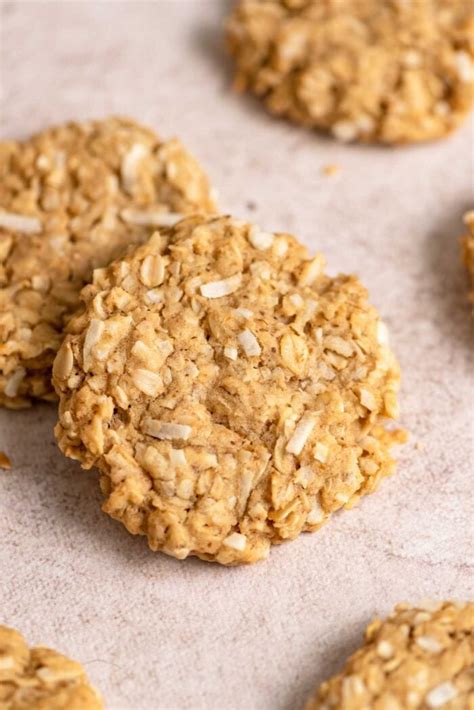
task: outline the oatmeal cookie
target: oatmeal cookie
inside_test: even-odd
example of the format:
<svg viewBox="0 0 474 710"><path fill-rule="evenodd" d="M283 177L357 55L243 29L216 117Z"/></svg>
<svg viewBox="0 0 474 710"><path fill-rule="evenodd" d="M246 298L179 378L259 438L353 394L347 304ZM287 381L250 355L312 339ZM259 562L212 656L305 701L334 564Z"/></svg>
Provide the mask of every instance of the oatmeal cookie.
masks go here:
<svg viewBox="0 0 474 710"><path fill-rule="evenodd" d="M471 0L332 0L240 0L227 24L227 42L237 66L235 86L238 90L249 90L262 98L271 112L308 126L326 130L339 140L397 144L440 138L455 129L464 119L473 102L474 88L473 6Z"/></svg>
<svg viewBox="0 0 474 710"><path fill-rule="evenodd" d="M467 212L464 216L464 221L468 228L468 233L463 236L461 241L463 250L463 257L465 265L467 269L470 283L470 289L469 298L474 306L474 210Z"/></svg>
<svg viewBox="0 0 474 710"><path fill-rule="evenodd" d="M78 304L80 289L87 283L94 268L105 265L122 253L128 244L139 242L150 236L156 226L176 221L177 213L212 211L214 206L208 182L200 167L177 140L163 142L150 130L126 119L110 118L106 120L80 124L73 123L50 129L22 143L13 141L0 143L0 404L15 407L25 406L36 398L49 400L54 397L51 381L51 365L61 341L64 323Z"/></svg>
<svg viewBox="0 0 474 710"><path fill-rule="evenodd" d="M427 602L416 607L400 603L386 621L375 620L366 628L364 645L349 658L342 672L321 685L315 696L306 706L306 710L328 710L335 708L342 710L429 710L440 708L447 710L471 710L474 706L474 671L472 663L474 652L474 603Z"/></svg>
<svg viewBox="0 0 474 710"><path fill-rule="evenodd" d="M104 706L97 691L89 685L84 669L80 664L50 649L41 647L29 648L22 636L16 630L0 625L0 710L101 710Z"/></svg>
<svg viewBox="0 0 474 710"><path fill-rule="evenodd" d="M370 493L394 466L388 450L401 434L384 429L383 417L396 418L399 368L387 344L386 330L355 276L326 277L322 255L312 257L291 235L269 233L230 217L209 218L196 216L185 219L171 230L159 232L126 258L94 272L93 283L81 292L86 309L71 320L67 335L54 363L53 378L61 403L56 434L61 450L86 468L99 467L106 512L123 522L130 532L146 535L151 548L181 558L192 555L226 564L252 562L265 557L271 544L293 539L302 531L316 531L333 511L354 505L363 494Z"/></svg>

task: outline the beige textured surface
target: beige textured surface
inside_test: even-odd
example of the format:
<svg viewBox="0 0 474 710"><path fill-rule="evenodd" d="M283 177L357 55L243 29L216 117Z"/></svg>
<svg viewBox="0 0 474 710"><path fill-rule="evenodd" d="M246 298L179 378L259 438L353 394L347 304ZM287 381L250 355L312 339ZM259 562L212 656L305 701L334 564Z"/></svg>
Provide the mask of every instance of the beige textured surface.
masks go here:
<svg viewBox="0 0 474 710"><path fill-rule="evenodd" d="M472 531L467 514L472 513L472 323L459 247L463 213L472 207L472 167L468 159L472 122L444 142L396 151L340 145L267 116L257 102L230 94L231 70L219 48L218 26L228 9L221 0L142 3L3 4L0 43L2 75L1 134L24 136L50 122L120 112L148 121L164 135L178 134L219 186L221 205L268 228L298 233L310 247L327 255L329 273L356 271L387 322L403 369L402 421L412 432L412 442L401 453L398 473L356 509L336 517L321 531L274 550L268 562L248 568L224 569L195 560L180 562L149 552L143 539L134 538L99 511L100 493L89 493L97 478L61 456L53 439L54 409L47 404L28 412L0 412L0 447L12 460L13 470L0 472L0 581L1 621L21 629L31 642L49 645L80 661L113 710L173 710L180 708L254 710L299 708L320 681L342 668L345 659L359 644L364 627L376 615L386 615L398 600L426 597L472 597ZM338 176L323 176L322 167L335 163L343 168Z"/></svg>

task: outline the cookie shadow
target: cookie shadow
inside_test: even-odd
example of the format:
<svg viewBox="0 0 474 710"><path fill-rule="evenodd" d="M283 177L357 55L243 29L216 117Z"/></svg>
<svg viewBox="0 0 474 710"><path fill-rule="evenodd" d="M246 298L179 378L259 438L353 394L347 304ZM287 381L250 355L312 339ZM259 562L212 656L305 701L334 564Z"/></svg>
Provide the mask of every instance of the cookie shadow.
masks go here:
<svg viewBox="0 0 474 710"><path fill-rule="evenodd" d="M335 637L333 642L322 658L315 653L315 661L310 661L313 670L303 674L298 680L298 689L294 686L288 689L288 693L278 706L278 710L304 710L306 703L316 690L323 682L342 670L347 659L361 645L363 637L363 630L367 622L366 617L358 623L351 625L350 629L343 627L340 632L335 631ZM316 638L312 647L317 649L318 642Z"/></svg>
<svg viewBox="0 0 474 710"><path fill-rule="evenodd" d="M31 533L31 516L37 520L37 529L44 530L47 524L55 528L60 539L67 541L67 551L72 563L75 555L83 555L84 545L105 560L115 559L118 565L122 564L132 568L138 576L155 581L160 574L171 574L178 570L186 570L186 576L205 571L209 564L195 557L181 561L161 553L151 551L144 536L130 534L120 522L112 519L101 510L104 498L99 485L99 472L95 469L85 470L76 462L63 455L56 444L54 429L57 419L56 405L38 404L27 410L14 411L0 410L0 426L2 433L0 449L5 451L11 460L12 470L5 473L4 485L10 489L7 493L14 505L20 499L24 500L23 508L29 507L28 515L12 515L9 535L23 537ZM213 570L226 570L219 565L213 565Z"/></svg>
<svg viewBox="0 0 474 710"><path fill-rule="evenodd" d="M435 228L427 234L426 251L431 276L430 283L433 300L433 312L435 316L435 324L442 334L452 342L457 341L467 348L472 349L474 330L471 309L468 299L468 281L466 269L462 261L462 254L460 242L460 236L467 231L462 221L462 217L465 212L472 208L472 204L466 200L459 203L458 207L450 210L445 219L438 223Z"/></svg>
<svg viewBox="0 0 474 710"><path fill-rule="evenodd" d="M192 30L190 41L192 46L203 59L215 69L219 71L224 86L230 91L230 87L233 75L233 63L225 45L225 23L227 18L230 15L235 4L234 0L222 0L216 6L218 7L217 16L213 24L207 22L198 26Z"/></svg>

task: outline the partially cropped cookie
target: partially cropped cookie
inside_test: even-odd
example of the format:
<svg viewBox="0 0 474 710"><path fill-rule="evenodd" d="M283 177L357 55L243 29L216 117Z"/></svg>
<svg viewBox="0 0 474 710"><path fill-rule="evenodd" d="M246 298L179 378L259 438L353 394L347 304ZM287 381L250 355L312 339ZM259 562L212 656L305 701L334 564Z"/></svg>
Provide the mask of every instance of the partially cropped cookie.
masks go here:
<svg viewBox="0 0 474 710"><path fill-rule="evenodd" d="M327 277L322 256L313 257L289 234L271 234L229 217L213 218L190 217L166 233L156 233L147 244L111 266L94 272L93 283L81 293L86 309L69 323L69 331L54 363L54 383L60 398L60 420L55 431L62 451L86 467L100 468L105 511L123 522L130 532L146 535L151 548L181 558L193 555L227 564L250 562L266 557L271 545L295 538L301 531L316 531L333 511L353 505L394 469L389 449L401 436L384 428L383 419L396 417L399 368L387 344L386 330L355 276Z"/></svg>
<svg viewBox="0 0 474 710"><path fill-rule="evenodd" d="M473 102L474 90L473 6L470 0L239 0L227 25L228 46L236 64L235 86L239 90L248 90L262 98L271 112L308 126L325 130L340 140L398 144L440 138L452 131L463 121Z"/></svg>
<svg viewBox="0 0 474 710"><path fill-rule="evenodd" d="M375 620L366 628L364 645L349 658L342 672L321 685L315 696L306 706L306 710L411 710L471 710L474 706L474 603L430 602L415 607L405 604L399 604L389 618L383 621Z"/></svg>
<svg viewBox="0 0 474 710"><path fill-rule="evenodd" d="M467 212L464 216L464 221L469 230L462 238L463 258L467 270L470 286L470 291L469 296L472 303L474 304L474 210Z"/></svg>
<svg viewBox="0 0 474 710"><path fill-rule="evenodd" d="M208 181L197 162L176 139L164 143L150 130L130 120L111 118L106 120L79 124L72 123L49 129L24 142L0 142L0 404L12 407L25 406L33 399L52 399L54 394L51 384L51 365L61 341L64 323L77 306L80 290L90 278L93 268L104 266L119 255L130 245L145 240L156 226L171 223L184 213L213 210L214 206Z"/></svg>
<svg viewBox="0 0 474 710"><path fill-rule="evenodd" d="M23 637L16 630L0 625L0 709L5 710L101 710L104 706L98 693L89 683L83 668L80 664L50 649L41 647L29 648Z"/></svg>

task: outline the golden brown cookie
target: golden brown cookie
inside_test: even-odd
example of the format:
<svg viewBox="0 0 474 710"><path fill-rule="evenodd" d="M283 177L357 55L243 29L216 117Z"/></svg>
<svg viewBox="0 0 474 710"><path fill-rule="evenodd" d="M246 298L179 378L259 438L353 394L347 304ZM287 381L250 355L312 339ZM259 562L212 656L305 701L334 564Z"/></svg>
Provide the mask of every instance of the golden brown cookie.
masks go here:
<svg viewBox="0 0 474 710"><path fill-rule="evenodd" d="M474 100L474 44L473 3L468 0L240 0L227 24L228 45L237 67L235 85L238 90L248 90L261 97L270 111L305 125L326 130L339 140L396 144L440 138L452 131L463 121Z"/></svg>
<svg viewBox="0 0 474 710"><path fill-rule="evenodd" d="M440 708L444 710L471 710L474 706L474 603L428 602L414 607L400 603L386 621L375 620L366 628L364 645L349 658L342 672L321 685L313 699L306 706L307 710L432 710Z"/></svg>
<svg viewBox="0 0 474 710"><path fill-rule="evenodd" d="M177 214L213 210L214 206L208 181L200 167L177 140L163 142L150 130L130 120L111 118L103 121L65 125L49 129L22 143L15 141L0 143L0 404L15 407L26 406L34 398L47 399L55 398L51 383L51 365L62 338L63 325L77 305L80 289L89 279L93 269L107 264L131 244L143 241L156 226L176 221Z"/></svg>
<svg viewBox="0 0 474 710"><path fill-rule="evenodd" d="M474 306L474 210L467 212L464 216L464 221L469 230L461 239L463 254L463 259L468 273L470 288L469 297Z"/></svg>
<svg viewBox="0 0 474 710"><path fill-rule="evenodd" d="M226 564L253 562L267 556L271 544L291 540L303 531L316 531L333 511L353 505L394 469L389 449L401 436L385 428L383 418L396 418L399 368L387 344L386 330L358 280L351 276L326 277L322 255L312 257L291 235L267 233L234 218L190 217L167 232L156 233L148 243L106 269L95 270L92 284L82 291L85 310L70 321L67 335L54 363L54 383L60 398L60 420L55 431L62 451L86 467L100 468L105 511L123 522L130 532L147 536L150 547L180 558L192 555Z"/></svg>
<svg viewBox="0 0 474 710"><path fill-rule="evenodd" d="M29 648L21 635L13 629L0 625L0 710L100 710L104 707L98 692L90 686L83 668L80 664L50 649L41 647Z"/></svg>

